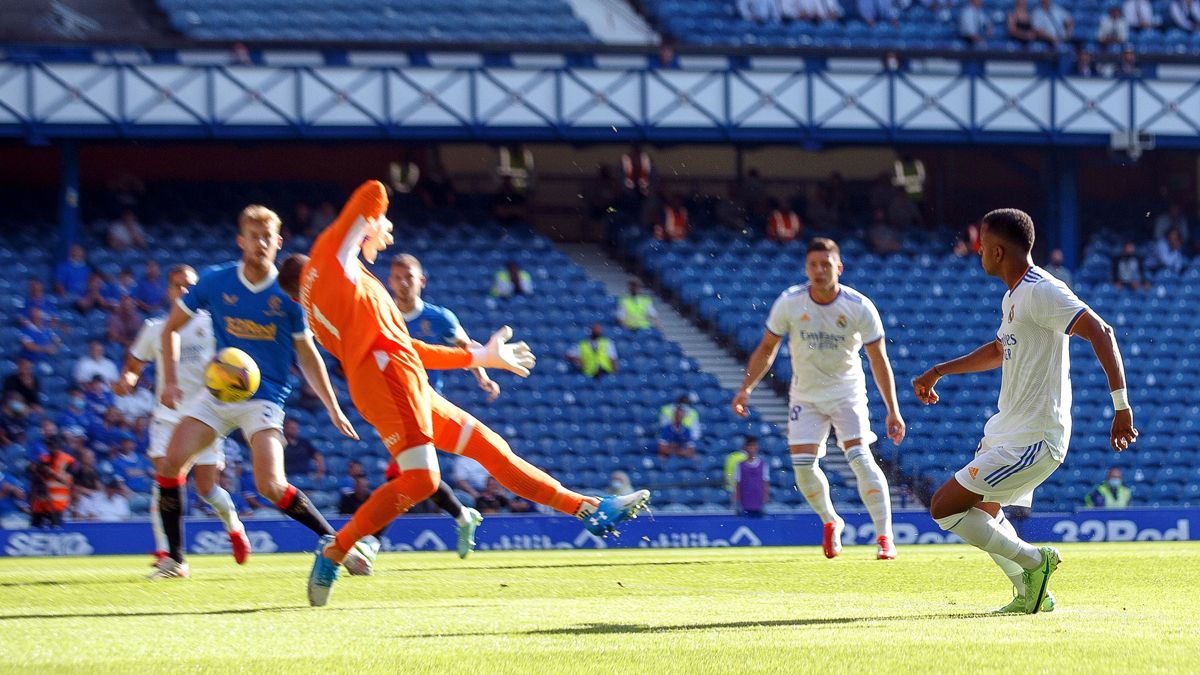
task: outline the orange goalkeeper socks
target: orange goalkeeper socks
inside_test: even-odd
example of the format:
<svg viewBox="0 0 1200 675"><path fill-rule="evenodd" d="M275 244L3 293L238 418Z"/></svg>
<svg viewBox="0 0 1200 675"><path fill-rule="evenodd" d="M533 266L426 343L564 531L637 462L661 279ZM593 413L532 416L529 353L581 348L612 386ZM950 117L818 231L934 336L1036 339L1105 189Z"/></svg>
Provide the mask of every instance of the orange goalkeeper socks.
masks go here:
<svg viewBox="0 0 1200 675"><path fill-rule="evenodd" d="M546 505L564 514L576 516L584 506L593 507L599 502L594 498L585 496L565 488L556 480L540 469L514 454L505 440L483 424L477 424L463 450L462 455L478 461L500 484L517 495L536 503Z"/></svg>
<svg viewBox="0 0 1200 675"><path fill-rule="evenodd" d="M422 469L403 470L399 476L376 489L367 500L355 512L352 518L337 534L333 546L326 549L326 555L339 564L346 554L359 539L379 531L397 517L407 511L415 504L428 498L436 489L440 481L440 473Z"/></svg>

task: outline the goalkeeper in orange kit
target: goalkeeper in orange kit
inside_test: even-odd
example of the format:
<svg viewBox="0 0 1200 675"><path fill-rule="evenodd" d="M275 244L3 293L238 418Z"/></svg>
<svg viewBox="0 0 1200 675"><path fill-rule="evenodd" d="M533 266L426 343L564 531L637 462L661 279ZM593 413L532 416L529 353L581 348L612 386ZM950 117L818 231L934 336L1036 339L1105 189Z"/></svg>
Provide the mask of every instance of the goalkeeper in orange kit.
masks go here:
<svg viewBox="0 0 1200 675"><path fill-rule="evenodd" d="M425 369L502 368L526 378L536 359L524 343L508 344L513 331L504 326L484 345L453 347L427 344L412 338L390 294L359 259L360 253L370 264L392 241L392 225L385 216L389 201L382 183L370 180L357 189L336 220L318 236L308 256L294 254L281 264L279 286L303 305L310 326L320 344L341 362L347 378L351 397L364 419L376 428L400 470L399 477L377 488L336 536L322 536L308 585L309 599L314 607L326 604L342 560L358 540L377 531L435 491L441 478L434 448L475 459L504 486L519 496L584 520L589 531L598 536L614 532L616 524L636 516L649 500L650 492L643 490L622 496L590 497L568 490L550 476L514 454L502 437L430 389Z"/></svg>

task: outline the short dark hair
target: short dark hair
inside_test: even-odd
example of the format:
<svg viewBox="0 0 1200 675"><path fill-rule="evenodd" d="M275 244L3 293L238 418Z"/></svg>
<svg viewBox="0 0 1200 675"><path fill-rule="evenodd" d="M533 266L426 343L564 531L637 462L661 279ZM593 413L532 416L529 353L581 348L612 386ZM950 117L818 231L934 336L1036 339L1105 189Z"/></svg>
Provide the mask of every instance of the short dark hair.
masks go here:
<svg viewBox="0 0 1200 675"><path fill-rule="evenodd" d="M816 237L809 242L807 249L806 254L814 252L829 252L840 258L840 249L836 242L831 239L823 237Z"/></svg>
<svg viewBox="0 0 1200 675"><path fill-rule="evenodd" d="M288 256L279 267L278 282L281 289L292 298L298 298L300 294L299 288L300 284L300 278L303 268L309 261L309 256L301 253L295 253Z"/></svg>
<svg viewBox="0 0 1200 675"><path fill-rule="evenodd" d="M986 214L982 220L983 225L987 226L992 234L1001 238L1008 242L1021 247L1025 252L1032 251L1035 240L1035 227L1031 216L1023 211L1012 208L994 210Z"/></svg>

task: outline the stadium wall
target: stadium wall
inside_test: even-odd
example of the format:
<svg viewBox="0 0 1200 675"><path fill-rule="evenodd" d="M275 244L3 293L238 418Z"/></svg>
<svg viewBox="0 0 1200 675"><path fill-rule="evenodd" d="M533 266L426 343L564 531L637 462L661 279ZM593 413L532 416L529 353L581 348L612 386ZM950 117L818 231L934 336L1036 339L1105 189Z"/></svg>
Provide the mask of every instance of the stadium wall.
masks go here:
<svg viewBox="0 0 1200 675"><path fill-rule="evenodd" d="M579 523L571 519L540 516L490 516L477 534L478 550L598 549L603 548L692 548L820 545L821 527L815 514L791 514L752 518L723 515L663 515L639 519L624 538L601 540L588 533ZM1200 509L1091 510L1074 514L1037 514L1019 523L1024 536L1032 541L1060 542L1177 541L1200 539ZM141 554L153 549L150 529L145 522L72 523L59 530L0 530L0 557L27 557ZM395 520L383 542L385 551L447 551L455 544L454 522L447 517L411 516ZM290 520L246 521L247 532L256 553L308 552L314 544L310 531ZM924 512L899 512L893 517L897 545L962 543L958 537L940 530ZM228 554L229 542L218 520L194 520L187 523L186 539L189 552L196 554ZM847 525L843 539L846 545L873 544L876 535L867 513L844 513ZM344 519L332 523L339 528Z"/></svg>

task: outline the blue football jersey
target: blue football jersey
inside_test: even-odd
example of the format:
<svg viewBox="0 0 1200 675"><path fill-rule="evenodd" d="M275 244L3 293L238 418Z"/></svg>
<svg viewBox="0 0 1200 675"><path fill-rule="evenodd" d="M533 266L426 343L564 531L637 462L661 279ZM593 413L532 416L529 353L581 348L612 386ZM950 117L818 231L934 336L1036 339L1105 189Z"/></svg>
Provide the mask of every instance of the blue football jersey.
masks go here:
<svg viewBox="0 0 1200 675"><path fill-rule="evenodd" d="M453 346L466 335L456 315L449 309L425 302L422 310L414 317L404 316L407 327L412 338L431 344ZM443 371L431 369L428 373L431 387L440 394L444 383Z"/></svg>
<svg viewBox="0 0 1200 675"><path fill-rule="evenodd" d="M277 272L273 270L270 277L256 285L251 284L243 277L240 261L206 269L200 276L198 283L179 302L190 314L204 308L211 314L217 349L235 347L248 353L258 365L261 375L261 383L253 398L267 400L282 406L290 393L289 371L295 360L294 340L307 334L308 330L302 308L282 291L277 282Z"/></svg>

